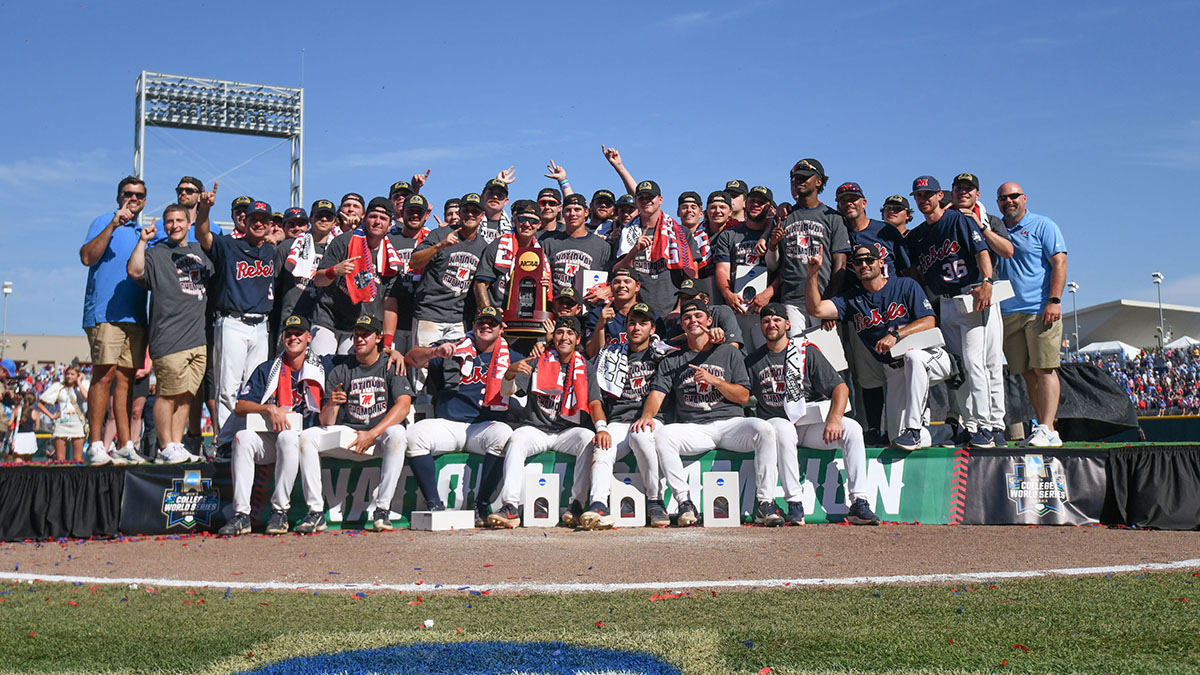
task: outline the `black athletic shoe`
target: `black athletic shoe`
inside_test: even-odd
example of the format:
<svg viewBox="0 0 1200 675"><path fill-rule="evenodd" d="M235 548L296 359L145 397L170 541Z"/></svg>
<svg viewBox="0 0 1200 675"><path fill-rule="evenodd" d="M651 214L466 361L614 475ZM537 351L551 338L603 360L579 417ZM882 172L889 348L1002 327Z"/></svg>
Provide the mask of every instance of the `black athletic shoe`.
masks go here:
<svg viewBox="0 0 1200 675"><path fill-rule="evenodd" d="M327 530L327 524L323 513L315 511L310 511L304 517L296 526L294 532L306 534L319 532Z"/></svg>
<svg viewBox="0 0 1200 675"><path fill-rule="evenodd" d="M1005 433L1003 429L992 429L991 431L995 448L996 447L1009 447L1005 437Z"/></svg>
<svg viewBox="0 0 1200 675"><path fill-rule="evenodd" d="M670 525L670 517L665 508L664 503L660 500L652 500L647 502L647 515L649 527L666 527Z"/></svg>
<svg viewBox="0 0 1200 675"><path fill-rule="evenodd" d="M265 529L265 533L275 535L288 533L289 529L289 524L286 511L273 511L268 523Z"/></svg>
<svg viewBox="0 0 1200 675"><path fill-rule="evenodd" d="M510 529L521 526L521 517L517 506L506 503L502 505L499 511L488 516L488 524L494 527L501 527Z"/></svg>
<svg viewBox="0 0 1200 675"><path fill-rule="evenodd" d="M382 508L378 508L373 511L372 520L367 529L369 529L380 532L394 530L394 526L391 520L389 509Z"/></svg>
<svg viewBox="0 0 1200 675"><path fill-rule="evenodd" d="M754 520L754 524L769 527L777 527L783 523L783 518L775 504L769 501L762 501L757 503Z"/></svg>
<svg viewBox="0 0 1200 675"><path fill-rule="evenodd" d="M690 500L680 503L676 521L677 527L690 527L698 523L699 519L698 510L692 502Z"/></svg>
<svg viewBox="0 0 1200 675"><path fill-rule="evenodd" d="M788 511L784 519L785 524L789 526L800 526L804 525L804 508L802 502L788 502Z"/></svg>
<svg viewBox="0 0 1200 675"><path fill-rule="evenodd" d="M427 511L445 511L446 508L443 502L439 501L435 501L433 502L427 502Z"/></svg>
<svg viewBox="0 0 1200 675"><path fill-rule="evenodd" d="M580 524L583 529L588 530L600 530L611 529L615 523L615 519L612 515L607 505L599 501L595 501L590 505L589 510L581 514L580 519Z"/></svg>
<svg viewBox="0 0 1200 675"><path fill-rule="evenodd" d="M584 511L582 504L577 501L573 500L569 503L566 511L561 515L561 524L573 528L581 526L581 517Z"/></svg>
<svg viewBox="0 0 1200 675"><path fill-rule="evenodd" d="M859 498L852 504L846 517L847 521L854 525L879 525L881 521L873 512L870 508L866 499Z"/></svg>
<svg viewBox="0 0 1200 675"><path fill-rule="evenodd" d="M477 502L474 507L475 521L475 528L481 528L489 526L488 518L490 514L490 508L488 504L483 502Z"/></svg>
<svg viewBox="0 0 1200 675"><path fill-rule="evenodd" d="M251 532L251 520L248 514L235 514L226 524L219 529L218 534L225 536L234 536L247 534Z"/></svg>

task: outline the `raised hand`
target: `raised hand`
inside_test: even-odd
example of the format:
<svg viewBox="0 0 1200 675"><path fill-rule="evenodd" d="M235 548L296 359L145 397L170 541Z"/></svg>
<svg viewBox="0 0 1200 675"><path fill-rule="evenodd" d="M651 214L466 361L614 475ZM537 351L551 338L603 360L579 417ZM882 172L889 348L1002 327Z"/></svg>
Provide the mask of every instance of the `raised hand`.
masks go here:
<svg viewBox="0 0 1200 675"><path fill-rule="evenodd" d="M619 152L616 148L612 148L602 145L602 151L605 157L614 168L624 166Z"/></svg>
<svg viewBox="0 0 1200 675"><path fill-rule="evenodd" d="M356 229L361 221L360 217L356 215L349 215L339 212L337 215L339 220L343 226L343 230L348 231Z"/></svg>
<svg viewBox="0 0 1200 675"><path fill-rule="evenodd" d="M355 262L360 256L353 256L339 262L332 267L336 276L343 276L353 273L355 269Z"/></svg>
<svg viewBox="0 0 1200 675"><path fill-rule="evenodd" d="M497 175L496 178L506 184L512 184L515 180L515 173L514 168L511 164L508 169L500 171Z"/></svg>
<svg viewBox="0 0 1200 675"><path fill-rule="evenodd" d="M423 174L415 174L412 176L411 183L414 189L418 189L424 186L430 174L431 169L429 169Z"/></svg>
<svg viewBox="0 0 1200 675"><path fill-rule="evenodd" d="M809 254L806 265L808 276L812 277L818 275L823 262L823 244L818 243L817 245L816 252Z"/></svg>
<svg viewBox="0 0 1200 675"><path fill-rule="evenodd" d="M694 365L688 364L688 367L692 369L694 381L698 383L703 383L714 386L721 382L722 380L703 368Z"/></svg>
<svg viewBox="0 0 1200 675"><path fill-rule="evenodd" d="M347 395L343 388L343 384L339 383L333 389L330 393L330 403L337 405L341 405L347 403Z"/></svg>
<svg viewBox="0 0 1200 675"><path fill-rule="evenodd" d="M140 241L148 243L156 235L157 231L156 224L157 222L157 218L153 219L151 224L141 229L139 233Z"/></svg>
<svg viewBox="0 0 1200 675"><path fill-rule="evenodd" d="M206 210L212 207L215 203L218 186L218 182L214 181L212 191L201 192L199 199L198 206Z"/></svg>
<svg viewBox="0 0 1200 675"><path fill-rule="evenodd" d="M132 199L126 199L114 215L114 219L123 224L133 220L135 216L134 212L130 206Z"/></svg>
<svg viewBox="0 0 1200 675"><path fill-rule="evenodd" d="M545 176L560 182L567 180L567 174L566 169L556 164L552 159L547 166L547 172Z"/></svg>

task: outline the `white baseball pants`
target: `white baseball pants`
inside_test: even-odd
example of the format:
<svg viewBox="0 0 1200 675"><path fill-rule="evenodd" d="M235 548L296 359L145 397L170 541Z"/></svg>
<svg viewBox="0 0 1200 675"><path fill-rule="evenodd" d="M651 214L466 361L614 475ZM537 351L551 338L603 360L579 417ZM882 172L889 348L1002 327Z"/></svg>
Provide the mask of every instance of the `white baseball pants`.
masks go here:
<svg viewBox="0 0 1200 675"><path fill-rule="evenodd" d="M928 447L931 441L929 434L928 393L930 386L949 377L952 366L949 354L942 348L925 350L911 349L903 356L903 368L885 367L887 379L887 421L889 438L894 439L905 429L917 429L921 431L922 447Z"/></svg>
<svg viewBox="0 0 1200 675"><path fill-rule="evenodd" d="M680 502L690 500L689 490L681 455L694 456L718 448L738 452L753 452L755 457L756 497L759 501L771 500L778 481L777 441L774 429L767 420L756 418L735 418L702 424L689 423L667 424L658 429L655 436L660 465L676 500Z"/></svg>
<svg viewBox="0 0 1200 675"><path fill-rule="evenodd" d="M391 426L362 454L341 448L317 451L316 439L327 432L348 430L356 431L342 424L325 427L313 427L300 433L300 474L305 497L309 510L320 512L324 510L320 461L320 457L331 457L356 461L365 461L382 457L380 482L372 493L372 501L368 509L390 509L403 466L407 444L405 427L398 425Z"/></svg>
<svg viewBox="0 0 1200 675"><path fill-rule="evenodd" d="M785 418L775 418L768 420L775 432L777 440L779 475L781 479L785 500L789 502L801 502L801 485L797 448L801 447L824 450L838 449L842 451L848 494L847 504L851 504L859 497L866 498L866 457L862 426L855 420L844 416L842 420L843 436L829 444L824 439L824 422L797 426ZM770 501L774 498L769 495L765 498L760 496L758 501Z"/></svg>
<svg viewBox="0 0 1200 675"><path fill-rule="evenodd" d="M998 304L993 304L986 310L963 314L952 299L943 298L940 304L941 326L948 351L961 357L964 369L965 381L961 387L951 393L963 418L965 428L972 433L980 429L1003 429L1005 412L1003 366L1003 323Z"/></svg>
<svg viewBox="0 0 1200 675"><path fill-rule="evenodd" d="M249 514L251 509L251 494L256 464L275 464L274 488L271 499L271 508L276 511L287 511L290 507L290 496L296 481L299 465L299 444L300 432L289 430L276 433L264 433L242 430L236 434L232 447L231 469L233 482L233 505L235 513Z"/></svg>
<svg viewBox="0 0 1200 675"><path fill-rule="evenodd" d="M503 482L501 488L502 503L519 506L523 488L525 459L552 449L576 457L570 499L588 507L587 499L593 460L593 449L594 431L581 427L572 428L556 433L549 433L535 427L525 426L514 430L505 449ZM605 483L605 490L609 489L612 475L612 461L608 465L608 477Z"/></svg>
<svg viewBox="0 0 1200 675"><path fill-rule="evenodd" d="M244 428L244 419L233 414L238 393L255 368L268 358L268 324L265 320L253 325L233 316L218 316L214 323L213 352L216 395L216 444L231 442L238 431Z"/></svg>

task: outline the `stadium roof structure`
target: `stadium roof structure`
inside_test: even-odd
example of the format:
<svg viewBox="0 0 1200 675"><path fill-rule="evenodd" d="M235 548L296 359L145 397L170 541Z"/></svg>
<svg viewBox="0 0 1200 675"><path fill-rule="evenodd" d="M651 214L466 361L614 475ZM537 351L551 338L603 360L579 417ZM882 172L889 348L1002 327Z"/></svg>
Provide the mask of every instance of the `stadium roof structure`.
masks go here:
<svg viewBox="0 0 1200 675"><path fill-rule="evenodd" d="M1138 347L1158 347L1159 304L1155 302L1121 299L1078 309L1079 340L1076 344L1086 345L1090 343L1109 341L1119 341ZM1200 307L1169 304L1163 303L1162 311L1168 342L1178 337L1188 335L1200 335ZM1074 317L1068 305L1064 305L1063 317L1064 338L1075 331Z"/></svg>

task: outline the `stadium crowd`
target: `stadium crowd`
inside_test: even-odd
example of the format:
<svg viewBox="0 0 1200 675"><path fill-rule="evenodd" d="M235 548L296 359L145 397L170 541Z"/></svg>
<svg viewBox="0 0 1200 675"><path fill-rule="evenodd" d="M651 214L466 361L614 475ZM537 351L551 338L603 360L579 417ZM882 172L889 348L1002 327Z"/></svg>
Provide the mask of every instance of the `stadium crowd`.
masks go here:
<svg viewBox="0 0 1200 675"><path fill-rule="evenodd" d="M1026 379L1038 423L1024 443L1038 447L1062 444L1054 429L1067 247L1055 222L1026 210L1027 197L1016 182L1001 183L995 191L1001 218L986 211L975 174L958 173L945 191L933 175L915 178L908 195L889 195L873 219L863 187L849 180L833 186L817 158L800 159L787 170L793 202L777 201L769 188L734 179L706 195L685 190L670 216L657 182L634 174L615 148L602 149L624 190L575 191L563 166L548 164L548 184L510 202L512 167L442 206L439 218L424 194L431 171L392 184L386 195L369 199L357 193L275 212L267 202L244 195L231 200L232 232L213 227L218 187L185 175L160 219L145 225L146 184L132 175L118 182L115 209L93 221L78 255L89 270L83 313L94 365L87 394L88 464L147 462L134 441L134 391L147 351L157 379L153 410L158 443L149 459L162 463L199 462L199 409L210 409L216 437L208 459L232 461L235 514L222 533L250 532L249 503L254 464L276 465L268 533L325 529L319 458L382 459L381 480L371 496L371 527L391 530L391 504L402 467L409 464L429 510L442 510L433 456L462 450L484 456L474 513L478 525L517 526L525 459L549 449L577 456L566 524L593 530L612 526L607 500L614 459L633 452L646 492L648 525L692 525L699 517L689 494L682 459L717 447L754 454L759 525L797 524L803 520L797 447L843 451L850 523L878 524L864 491L866 442L916 451L933 443L927 402L929 386L943 380L952 387L953 432L947 443L985 449L1004 444L1003 362ZM299 479L309 513L296 524L286 520L293 486ZM663 492L669 485L679 505L674 519L665 511ZM109 445L100 432L111 409L117 438ZM782 484L787 514L774 507L774 486ZM846 416L852 384L856 392L855 419Z"/></svg>
<svg viewBox="0 0 1200 675"><path fill-rule="evenodd" d="M1160 350L1156 348L1142 350L1136 357L1126 358L1124 354L1076 354L1072 360L1091 363L1108 372L1118 384L1124 387L1139 414L1176 415L1200 415L1200 347L1192 347Z"/></svg>

